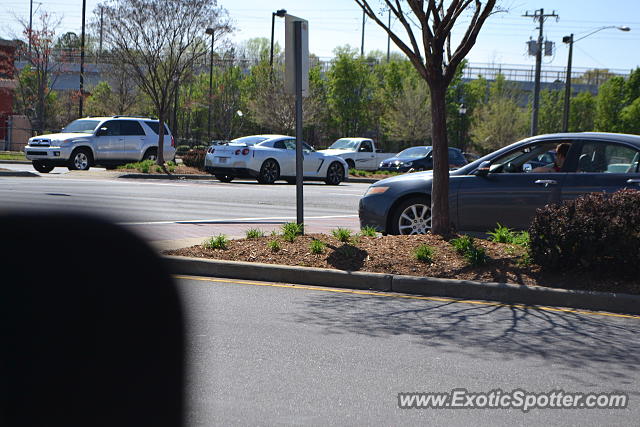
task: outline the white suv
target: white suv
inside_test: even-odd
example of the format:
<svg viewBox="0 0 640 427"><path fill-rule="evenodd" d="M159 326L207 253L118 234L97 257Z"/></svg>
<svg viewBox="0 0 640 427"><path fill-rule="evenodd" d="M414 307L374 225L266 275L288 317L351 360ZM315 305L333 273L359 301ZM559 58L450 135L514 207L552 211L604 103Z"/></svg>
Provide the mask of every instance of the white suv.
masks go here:
<svg viewBox="0 0 640 427"><path fill-rule="evenodd" d="M155 160L157 156L158 140L158 120L147 118L120 116L111 117L91 117L75 120L59 133L39 136L30 138L25 150L26 157L38 172L47 173L57 166L65 166L72 170L87 170L94 165L110 167L148 159ZM163 151L164 159L175 159L175 140L165 123Z"/></svg>

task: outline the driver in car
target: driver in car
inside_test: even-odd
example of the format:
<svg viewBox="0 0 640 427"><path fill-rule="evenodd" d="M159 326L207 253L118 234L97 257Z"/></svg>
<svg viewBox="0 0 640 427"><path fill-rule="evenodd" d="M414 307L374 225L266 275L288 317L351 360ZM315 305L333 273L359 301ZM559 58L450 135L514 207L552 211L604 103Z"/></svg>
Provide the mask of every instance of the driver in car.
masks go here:
<svg viewBox="0 0 640 427"><path fill-rule="evenodd" d="M568 152L571 145L568 143L562 143L557 146L555 151L556 155L556 159L553 163L543 166L538 167L533 169L532 172L560 172L566 158Z"/></svg>

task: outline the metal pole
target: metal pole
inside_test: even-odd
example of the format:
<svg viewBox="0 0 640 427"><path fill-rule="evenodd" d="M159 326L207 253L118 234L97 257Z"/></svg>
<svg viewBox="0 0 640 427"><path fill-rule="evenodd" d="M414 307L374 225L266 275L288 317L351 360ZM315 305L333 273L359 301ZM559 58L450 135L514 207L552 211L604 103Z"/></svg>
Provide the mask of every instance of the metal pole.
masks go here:
<svg viewBox="0 0 640 427"><path fill-rule="evenodd" d="M569 122L570 103L571 93L571 77L572 63L573 37L573 33L569 37L569 49L567 69L566 73L565 90L564 104L563 117L563 123L562 132L568 132Z"/></svg>
<svg viewBox="0 0 640 427"><path fill-rule="evenodd" d="M390 61L390 36L388 33L387 52L387 63L391 62ZM388 14L388 27L390 30L391 26L391 9L389 9Z"/></svg>
<svg viewBox="0 0 640 427"><path fill-rule="evenodd" d="M81 45L80 72L80 86L79 113L79 117L83 116L84 85L84 68L85 46L85 22L86 4L86 0L83 0L82 13L82 22Z"/></svg>
<svg viewBox="0 0 640 427"><path fill-rule="evenodd" d="M214 34L212 31L211 36L211 48L210 67L209 90L208 114L208 143L212 142L211 141L211 131L212 99L213 74L213 66L214 44Z"/></svg>
<svg viewBox="0 0 640 427"><path fill-rule="evenodd" d="M295 57L295 92L296 102L295 104L296 114L296 196L297 224L304 225L304 218L303 205L304 201L303 194L303 163L304 159L303 155L302 136L303 123L302 96L302 22L294 21L295 41L294 45Z"/></svg>
<svg viewBox="0 0 640 427"><path fill-rule="evenodd" d="M274 40L274 31L275 19L276 13L272 13L272 19L271 34L270 55L270 69L273 70L273 60Z"/></svg>
<svg viewBox="0 0 640 427"><path fill-rule="evenodd" d="M99 47L99 55L100 57L102 53L103 39L103 8L104 7L100 6L100 18Z"/></svg>
<svg viewBox="0 0 640 427"><path fill-rule="evenodd" d="M532 113L531 132L531 136L538 134L538 118L539 108L540 86L541 63L542 57L543 28L544 20L544 9L540 9L539 22L539 34L537 47L535 76L534 95Z"/></svg>
<svg viewBox="0 0 640 427"><path fill-rule="evenodd" d="M30 60L32 40L32 29L33 5L33 0L30 0L30 16L28 32L28 44L29 60Z"/></svg>
<svg viewBox="0 0 640 427"><path fill-rule="evenodd" d="M366 16L364 11L363 9L362 27L362 31L361 50L361 56L364 56L364 43L365 25L365 20Z"/></svg>

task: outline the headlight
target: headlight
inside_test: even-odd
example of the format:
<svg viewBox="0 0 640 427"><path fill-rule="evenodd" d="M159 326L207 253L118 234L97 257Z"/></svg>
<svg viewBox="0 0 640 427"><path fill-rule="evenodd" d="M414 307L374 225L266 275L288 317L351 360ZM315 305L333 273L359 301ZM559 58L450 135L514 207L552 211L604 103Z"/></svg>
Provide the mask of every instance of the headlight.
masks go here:
<svg viewBox="0 0 640 427"><path fill-rule="evenodd" d="M405 161L404 166L412 166L413 163L411 162L406 162Z"/></svg>
<svg viewBox="0 0 640 427"><path fill-rule="evenodd" d="M370 186L366 192L363 197L368 197L366 196L377 194L381 194L385 192L389 189L389 187L381 186Z"/></svg>

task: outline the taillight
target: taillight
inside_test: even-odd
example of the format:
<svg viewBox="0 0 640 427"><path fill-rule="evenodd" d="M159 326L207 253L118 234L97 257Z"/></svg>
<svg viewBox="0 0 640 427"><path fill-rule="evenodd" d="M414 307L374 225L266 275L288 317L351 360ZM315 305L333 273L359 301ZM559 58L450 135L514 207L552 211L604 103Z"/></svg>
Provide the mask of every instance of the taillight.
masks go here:
<svg viewBox="0 0 640 427"><path fill-rule="evenodd" d="M235 155L239 155L241 151L241 149L240 151L239 149L235 151Z"/></svg>
<svg viewBox="0 0 640 427"><path fill-rule="evenodd" d="M242 151L242 155L248 155L250 151L249 148L244 148Z"/></svg>
<svg viewBox="0 0 640 427"><path fill-rule="evenodd" d="M210 147L207 149L207 153L211 154L215 152L215 148L214 147Z"/></svg>
<svg viewBox="0 0 640 427"><path fill-rule="evenodd" d="M175 148L175 140L172 134L171 139L171 147Z"/></svg>

